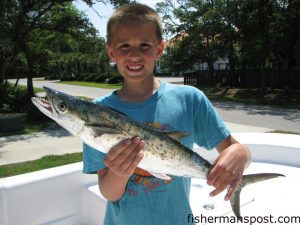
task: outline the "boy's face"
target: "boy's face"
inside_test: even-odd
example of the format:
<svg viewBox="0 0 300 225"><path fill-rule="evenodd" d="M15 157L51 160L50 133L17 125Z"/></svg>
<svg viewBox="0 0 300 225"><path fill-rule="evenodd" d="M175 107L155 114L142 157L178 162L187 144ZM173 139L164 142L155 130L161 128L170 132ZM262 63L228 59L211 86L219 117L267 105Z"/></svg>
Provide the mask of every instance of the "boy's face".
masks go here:
<svg viewBox="0 0 300 225"><path fill-rule="evenodd" d="M153 76L153 71L155 64L155 60L158 60L161 56L163 52L164 48L163 42L159 42L155 34L156 34L154 25L150 23L134 22L132 23L125 23L116 25L113 29L113 38L110 44L111 45L107 45L107 51L111 61L116 63L120 74L124 77L125 81L138 82L143 81L150 76Z"/></svg>

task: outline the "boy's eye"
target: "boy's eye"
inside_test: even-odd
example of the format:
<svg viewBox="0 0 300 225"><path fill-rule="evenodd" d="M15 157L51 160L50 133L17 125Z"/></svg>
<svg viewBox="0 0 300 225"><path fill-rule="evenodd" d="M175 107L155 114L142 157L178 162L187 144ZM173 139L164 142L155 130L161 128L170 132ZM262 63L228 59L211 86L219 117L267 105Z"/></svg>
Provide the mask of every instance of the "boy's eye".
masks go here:
<svg viewBox="0 0 300 225"><path fill-rule="evenodd" d="M126 50L130 47L129 46L128 44L124 44L119 47L121 50Z"/></svg>
<svg viewBox="0 0 300 225"><path fill-rule="evenodd" d="M146 43L142 43L144 44L141 44L141 49L146 50L144 49L148 49L152 46Z"/></svg>
<svg viewBox="0 0 300 225"><path fill-rule="evenodd" d="M120 50L121 51L126 52L130 50L132 46L131 46L128 44L122 44L118 47ZM142 43L139 45L139 49L145 51L143 50L147 50L151 48L151 45L147 43Z"/></svg>

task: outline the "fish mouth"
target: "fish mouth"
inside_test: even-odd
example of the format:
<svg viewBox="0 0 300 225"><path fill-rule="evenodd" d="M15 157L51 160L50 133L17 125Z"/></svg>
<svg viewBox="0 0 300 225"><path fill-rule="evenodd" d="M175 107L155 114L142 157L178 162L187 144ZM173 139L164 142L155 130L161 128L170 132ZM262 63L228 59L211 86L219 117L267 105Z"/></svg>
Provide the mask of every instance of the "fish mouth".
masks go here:
<svg viewBox="0 0 300 225"><path fill-rule="evenodd" d="M45 89L46 97L32 97L31 100L34 105L43 113L50 118L56 121L57 113L53 105L52 97L57 93L60 93L48 87L43 86L44 91Z"/></svg>
<svg viewBox="0 0 300 225"><path fill-rule="evenodd" d="M46 99L48 98L36 97L32 97L31 100L33 104L47 116L51 118L52 119L54 119L54 113L51 103Z"/></svg>

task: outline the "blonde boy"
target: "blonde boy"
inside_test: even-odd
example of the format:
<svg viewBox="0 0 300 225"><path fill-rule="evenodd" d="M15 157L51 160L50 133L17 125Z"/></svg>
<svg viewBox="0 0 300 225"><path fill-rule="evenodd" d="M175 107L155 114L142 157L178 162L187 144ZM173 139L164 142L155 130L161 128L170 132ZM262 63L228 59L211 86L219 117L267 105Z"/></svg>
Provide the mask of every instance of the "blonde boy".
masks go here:
<svg viewBox="0 0 300 225"><path fill-rule="evenodd" d="M211 193L212 197L227 188L229 189L224 199L228 200L239 181L243 173L245 166L250 162L250 155L247 149L233 138L221 119L203 93L197 89L187 86L179 86L161 82L153 76L155 61L160 59L163 53L164 45L162 38L162 25L158 14L150 7L135 3L126 5L117 9L109 20L107 28L107 50L110 60L116 63L119 72L124 78L124 83L121 89L114 92L107 96L96 98L95 103L111 107L142 123L150 125L155 124L157 129L164 131L186 131L191 135L183 139L182 143L192 149L194 143L209 149L216 148L220 154L216 160L215 165L209 175L207 183L215 188ZM190 179L182 177L175 177L169 182L153 177L145 171L138 168L138 164L143 158L143 149L145 142L137 137L120 142L106 155L84 144L84 173L98 173L100 191L108 200L104 225L111 225L165 225L176 225L193 224L188 221L188 216L191 212L189 201Z"/></svg>

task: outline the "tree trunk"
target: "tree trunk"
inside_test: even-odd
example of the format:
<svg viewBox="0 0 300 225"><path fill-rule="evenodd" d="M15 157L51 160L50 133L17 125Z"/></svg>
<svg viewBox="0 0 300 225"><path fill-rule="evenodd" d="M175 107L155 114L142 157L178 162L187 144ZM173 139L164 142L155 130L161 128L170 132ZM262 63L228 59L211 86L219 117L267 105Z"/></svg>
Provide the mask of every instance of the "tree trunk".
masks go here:
<svg viewBox="0 0 300 225"><path fill-rule="evenodd" d="M209 72L208 70L209 74L209 85L214 85L213 72L213 61L211 57L208 58L208 62Z"/></svg>
<svg viewBox="0 0 300 225"><path fill-rule="evenodd" d="M15 83L15 87L17 87L19 80L19 76L18 76Z"/></svg>
<svg viewBox="0 0 300 225"><path fill-rule="evenodd" d="M263 93L266 91L266 72L264 59L261 64L260 70L261 72L261 86L260 88Z"/></svg>
<svg viewBox="0 0 300 225"><path fill-rule="evenodd" d="M34 62L29 50L26 44L24 42L23 48L24 46L24 52L28 67L27 74L27 92L29 97L33 97L34 96L33 83L33 79L32 79L34 75Z"/></svg>
<svg viewBox="0 0 300 225"><path fill-rule="evenodd" d="M229 86L237 86L235 85L239 86L235 83L235 72L236 66L235 57L234 53L233 44L230 44L229 51L228 60L229 58L229 78L227 82L228 82Z"/></svg>

